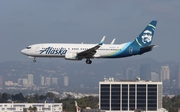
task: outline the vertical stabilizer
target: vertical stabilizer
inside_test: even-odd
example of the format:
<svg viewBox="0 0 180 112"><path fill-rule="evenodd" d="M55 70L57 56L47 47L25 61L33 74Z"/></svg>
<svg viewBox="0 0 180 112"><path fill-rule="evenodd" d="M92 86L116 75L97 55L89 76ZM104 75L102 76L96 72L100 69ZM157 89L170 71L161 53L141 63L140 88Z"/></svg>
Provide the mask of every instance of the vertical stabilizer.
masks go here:
<svg viewBox="0 0 180 112"><path fill-rule="evenodd" d="M147 26L135 40L138 44L140 47L148 46L152 44L151 43L153 39L154 34L156 27L157 22L158 21L154 20L150 22Z"/></svg>

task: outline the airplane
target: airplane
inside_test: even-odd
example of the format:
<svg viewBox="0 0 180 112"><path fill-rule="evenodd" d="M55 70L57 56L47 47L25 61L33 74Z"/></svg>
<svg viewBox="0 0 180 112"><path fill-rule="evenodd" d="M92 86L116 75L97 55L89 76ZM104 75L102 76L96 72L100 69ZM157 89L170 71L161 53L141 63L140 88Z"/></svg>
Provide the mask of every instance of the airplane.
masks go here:
<svg viewBox="0 0 180 112"><path fill-rule="evenodd" d="M110 58L108 59L116 58L120 58L132 56L136 55L140 55L147 52L151 51L157 45L151 45L156 27L157 22L158 21L154 20L150 22L140 34L137 38L132 41L121 44L114 44L114 42L113 42L109 44L104 44L105 36L102 39L98 44L89 44L79 43L81 44L73 43L46 43L34 44L27 47L22 50L21 49L21 53L30 57L34 58L32 62L36 62L36 58L40 57L44 57L55 58L63 57L67 60L79 60L86 59L86 63L89 64L93 63L92 62L91 59L98 58Z"/></svg>

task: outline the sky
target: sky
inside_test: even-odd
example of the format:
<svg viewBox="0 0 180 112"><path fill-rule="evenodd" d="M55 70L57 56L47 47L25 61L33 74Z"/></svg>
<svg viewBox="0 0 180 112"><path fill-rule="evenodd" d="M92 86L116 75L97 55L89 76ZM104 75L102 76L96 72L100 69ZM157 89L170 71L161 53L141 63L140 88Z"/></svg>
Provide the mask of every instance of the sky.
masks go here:
<svg viewBox="0 0 180 112"><path fill-rule="evenodd" d="M148 53L138 56L138 58L151 58L160 61L171 61L180 62L180 39L179 35L180 29L180 12L179 14L180 6L180 0L153 0L149 1L141 0L95 0L0 0L0 50L1 48L0 57L0 62L7 61L29 61L30 59L26 56L20 53L21 50L29 45L39 43L49 42L62 43L98 43L104 35L106 36L105 43L107 44L111 42L115 37L116 39L115 43L118 44L134 40L141 32L147 25L150 21L154 20L158 21L156 30L152 44L159 45L154 50ZM136 58L135 56L130 59Z"/></svg>

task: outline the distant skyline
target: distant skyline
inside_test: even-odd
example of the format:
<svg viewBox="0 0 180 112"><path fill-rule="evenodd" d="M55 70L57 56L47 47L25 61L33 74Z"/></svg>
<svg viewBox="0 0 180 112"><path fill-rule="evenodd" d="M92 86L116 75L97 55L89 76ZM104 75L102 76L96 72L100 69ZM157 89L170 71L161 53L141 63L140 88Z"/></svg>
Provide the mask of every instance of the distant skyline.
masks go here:
<svg viewBox="0 0 180 112"><path fill-rule="evenodd" d="M89 66L83 63L79 64L79 62L73 63L62 63L61 61L51 62L46 63L42 62L35 63L29 62L22 62L12 61L0 63L0 90L2 86L6 92L10 91L8 86L18 87L16 88L12 88L13 92L20 92L17 90L23 90L17 85L23 85L27 89L39 88L47 91L47 89L54 90L49 88L56 88L57 91L66 91L71 90L72 92L79 91L83 91L88 93L90 91L98 92L98 82L104 80L104 78L108 79L109 78L113 78L116 80L136 80L138 76L142 80L162 81L164 86L163 90L165 94L175 94L180 93L178 84L180 83L179 78L180 74L179 71L180 67L180 63L163 63L155 61L151 59L136 60L134 59L130 60L126 59L125 60L121 59L124 61L109 61L105 62L97 63L92 66ZM25 93L30 93L26 89ZM46 89L41 87L43 87L46 86ZM30 84L27 82L33 82ZM163 71L162 67L165 68ZM41 92L43 91L38 91Z"/></svg>
<svg viewBox="0 0 180 112"><path fill-rule="evenodd" d="M106 35L105 43L107 44L111 42L115 37L116 39L115 44L120 44L125 42L134 40L151 20L158 20L157 27L152 44L159 45L151 52L147 53L140 56L130 57L127 59L132 59L151 58L161 62L168 61L180 62L180 49L180 39L179 35L180 17L179 8L180 0L167 1L169 0L157 1L147 1L139 0L133 1L129 0L119 1L110 1L106 0L100 1L86 1L80 0L72 1L74 0L66 1L39 1L33 0L27 1L15 0L17 1L7 0L0 0L0 39L1 37L0 46L1 50L0 57L0 62L7 61L29 61L33 60L25 56L20 53L21 49L22 49L29 45L37 43L51 42L62 43L98 43L103 36ZM51 59L47 58L46 61L54 61ZM59 59L63 62L64 59Z"/></svg>

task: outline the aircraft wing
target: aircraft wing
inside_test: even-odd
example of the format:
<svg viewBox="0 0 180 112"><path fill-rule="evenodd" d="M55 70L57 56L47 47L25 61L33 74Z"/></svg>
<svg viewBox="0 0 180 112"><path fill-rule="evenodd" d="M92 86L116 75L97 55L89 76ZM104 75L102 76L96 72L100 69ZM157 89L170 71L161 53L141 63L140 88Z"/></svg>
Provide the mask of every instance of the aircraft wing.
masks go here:
<svg viewBox="0 0 180 112"><path fill-rule="evenodd" d="M100 42L98 42L100 43L95 46L84 51L78 53L77 56L78 57L82 59L85 58L89 58L93 57L93 56L96 52L97 49L104 43L105 37L105 35Z"/></svg>

